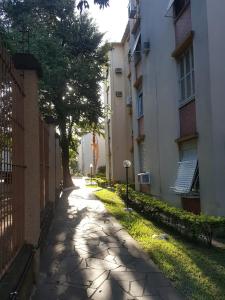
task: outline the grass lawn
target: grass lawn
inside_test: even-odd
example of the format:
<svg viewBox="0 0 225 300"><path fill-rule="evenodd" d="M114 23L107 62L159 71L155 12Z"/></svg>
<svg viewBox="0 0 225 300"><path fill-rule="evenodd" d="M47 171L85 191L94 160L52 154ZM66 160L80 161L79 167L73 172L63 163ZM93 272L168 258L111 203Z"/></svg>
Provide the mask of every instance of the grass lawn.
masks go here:
<svg viewBox="0 0 225 300"><path fill-rule="evenodd" d="M94 189L98 188L98 185L94 183L92 185L88 183L87 185L86 183L86 187L89 188L96 188Z"/></svg>
<svg viewBox="0 0 225 300"><path fill-rule="evenodd" d="M135 212L128 213L124 211L124 205L120 198L113 192L103 189L93 192L97 197L104 202L107 209L113 216L117 218L122 225L149 255L154 262L155 262L168 278L170 278L176 288L184 295L186 299L207 300L225 300L225 250L212 248L208 249L183 240L182 238L169 232L169 241L159 240L153 239L151 235L163 232L163 230L153 224L152 222L145 219L139 214Z"/></svg>

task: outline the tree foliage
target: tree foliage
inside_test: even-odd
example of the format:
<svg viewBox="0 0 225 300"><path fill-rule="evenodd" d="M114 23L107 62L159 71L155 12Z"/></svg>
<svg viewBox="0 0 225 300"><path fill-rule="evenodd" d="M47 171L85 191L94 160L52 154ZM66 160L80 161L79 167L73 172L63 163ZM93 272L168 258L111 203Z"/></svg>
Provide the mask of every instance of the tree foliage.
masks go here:
<svg viewBox="0 0 225 300"><path fill-rule="evenodd" d="M80 0L78 3L77 7L81 12L83 9L83 8L87 9L91 6L89 6L89 1L87 0ZM94 4L100 5L99 6L101 9L106 7L109 6L109 0L94 0Z"/></svg>
<svg viewBox="0 0 225 300"><path fill-rule="evenodd" d="M43 77L40 83L40 108L44 117L57 125L60 131L60 139L63 152L64 181L65 187L72 184L69 173L69 149L72 144L73 136L74 126L91 126L98 123L98 119L102 116L102 109L100 99L100 87L99 83L103 79L102 74L102 68L107 62L107 45L102 45L102 39L103 35L99 32L91 19L89 19L86 13L79 15L75 13L75 0L23 0L8 0L1 3L1 26L13 51L17 51L22 40L23 48L29 48L29 52L35 55L42 65L43 73ZM29 41L24 37L29 32Z"/></svg>

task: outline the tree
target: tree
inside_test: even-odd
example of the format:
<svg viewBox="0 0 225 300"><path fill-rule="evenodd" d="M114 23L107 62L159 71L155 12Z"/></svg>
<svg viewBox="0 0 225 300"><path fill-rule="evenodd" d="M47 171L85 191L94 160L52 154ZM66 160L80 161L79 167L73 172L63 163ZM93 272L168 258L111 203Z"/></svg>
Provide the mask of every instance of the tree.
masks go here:
<svg viewBox="0 0 225 300"><path fill-rule="evenodd" d="M64 187L72 186L72 182L69 170L69 150L72 144L73 138L74 127L86 124L97 124L99 119L102 115L102 109L100 99L100 88L99 84L102 79L102 67L107 63L107 45L101 46L103 34L99 33L96 27L86 14L78 16L74 13L74 9L75 1L71 0L37 0L29 1L9 0L4 2L4 6L1 7L1 16L3 28L8 27L7 37L12 49L15 51L18 46L18 39L21 28L23 32L29 31L30 38L29 43L29 51L36 56L42 65L44 77L40 83L40 109L47 120L52 122L59 127L60 135L60 141L62 149L62 156Z"/></svg>
<svg viewBox="0 0 225 300"><path fill-rule="evenodd" d="M77 7L81 12L83 9L84 8L89 8L89 1L87 0L80 0L78 3ZM99 5L100 8L104 8L108 6L109 6L109 0L94 0L94 4L95 4Z"/></svg>

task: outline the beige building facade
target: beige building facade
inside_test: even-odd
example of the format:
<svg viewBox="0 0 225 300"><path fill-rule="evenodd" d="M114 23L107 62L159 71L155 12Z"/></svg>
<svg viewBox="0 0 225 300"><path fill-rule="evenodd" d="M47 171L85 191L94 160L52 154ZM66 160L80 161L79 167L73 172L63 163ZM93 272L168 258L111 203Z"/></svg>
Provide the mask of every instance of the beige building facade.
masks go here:
<svg viewBox="0 0 225 300"><path fill-rule="evenodd" d="M105 167L106 163L105 150L105 140L103 136L96 134L94 137L92 132L84 135L81 139L78 151L78 167L80 172L85 175L90 174L91 171L90 168L91 163L95 169L96 170L92 170L94 176L94 173L98 172L99 167Z"/></svg>
<svg viewBox="0 0 225 300"><path fill-rule="evenodd" d="M129 66L127 56L129 49L129 28L128 25L121 43L113 43L109 52L109 57L110 65L107 71L107 79L104 88L104 102L106 109L105 130L106 152L106 175L109 180L113 182L123 182L126 178L126 174L123 165L123 160L129 160L132 162L132 166L129 171L129 179L133 181L133 144L132 121L132 109L130 79L126 76L129 72Z"/></svg>
<svg viewBox="0 0 225 300"><path fill-rule="evenodd" d="M212 215L225 215L224 187L225 181L225 153L224 149L225 129L223 118L225 114L225 86L223 82L225 75L225 68L221 62L225 52L225 42L222 38L225 18L225 1L195 0L131 0L129 4L129 15L128 30L126 29L126 42L122 41L117 51L126 66L120 89L124 89L126 96L130 87L132 103L132 119L134 176L136 189L153 195L168 202L173 205L198 213L204 213ZM124 114L120 107L120 126L121 137L117 140L121 153L127 153L126 141L127 133L125 124L129 123L130 114ZM119 64L110 53L110 67L112 71ZM117 89L115 75L110 78L111 89ZM112 116L111 121L112 137L119 128L114 129ZM113 148L117 149L112 138L111 145L113 158ZM127 105L124 97L123 102L123 108Z"/></svg>

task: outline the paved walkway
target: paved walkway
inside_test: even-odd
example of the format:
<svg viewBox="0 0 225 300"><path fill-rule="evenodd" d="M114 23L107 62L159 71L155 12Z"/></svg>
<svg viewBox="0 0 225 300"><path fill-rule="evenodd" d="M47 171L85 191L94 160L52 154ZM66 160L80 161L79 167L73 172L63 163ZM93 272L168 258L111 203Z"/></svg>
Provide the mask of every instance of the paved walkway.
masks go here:
<svg viewBox="0 0 225 300"><path fill-rule="evenodd" d="M93 197L90 189L86 189L82 180L76 180L76 184L81 188L66 193L63 200L58 205L55 218L52 225L48 238L47 244L41 257L41 268L40 281L34 294L31 298L33 300L84 300L88 299L97 300L160 300L178 300L182 299L176 293L171 284L139 248L136 243L121 227L116 221L107 214L102 203Z"/></svg>

